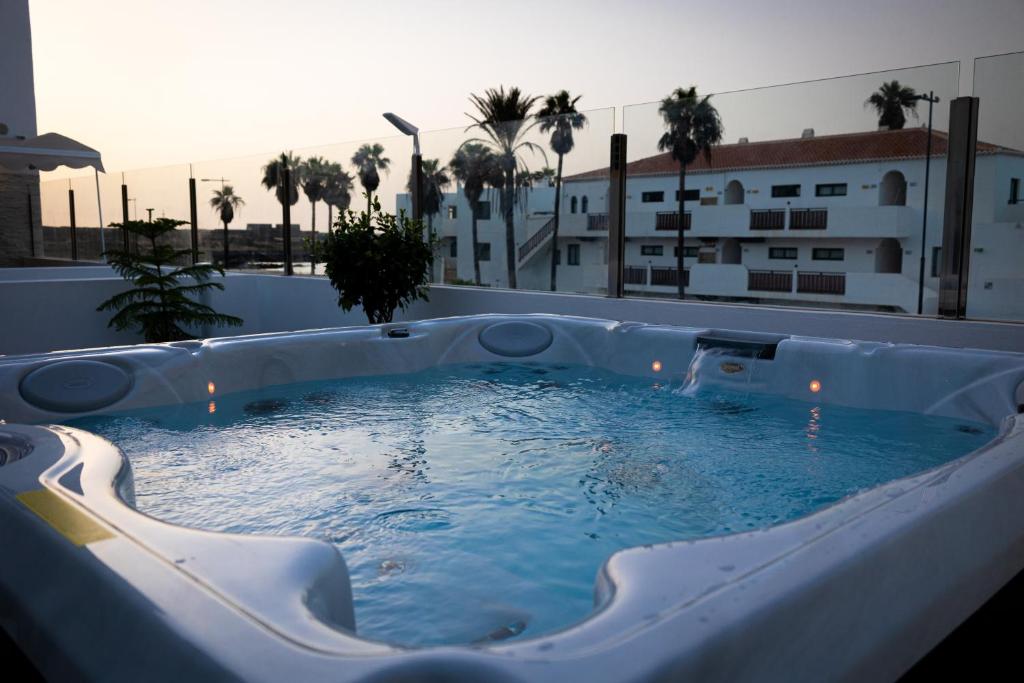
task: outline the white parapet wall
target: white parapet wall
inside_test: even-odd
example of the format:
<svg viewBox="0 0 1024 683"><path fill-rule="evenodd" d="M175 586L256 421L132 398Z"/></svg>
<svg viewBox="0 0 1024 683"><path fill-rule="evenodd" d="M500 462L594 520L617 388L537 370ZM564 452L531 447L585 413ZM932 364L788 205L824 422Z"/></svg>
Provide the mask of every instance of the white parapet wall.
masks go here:
<svg viewBox="0 0 1024 683"><path fill-rule="evenodd" d="M630 321L849 339L1014 351L1024 351L1024 324L972 321L952 321L897 315L814 309L633 298L615 299L599 296L436 285L430 289L428 302L417 302L404 312L396 312L396 321L413 320L485 313L551 313ZM143 340L135 333L107 328L110 313L95 311L98 304L127 286L106 267L70 268L0 269L0 315L5 322L0 341L0 354L19 354L139 343ZM242 317L246 323L240 328L224 328L202 331L207 336L225 336L361 325L367 320L359 308L346 313L338 308L336 294L325 277L231 274L225 280L225 291L213 293L209 302L220 312Z"/></svg>

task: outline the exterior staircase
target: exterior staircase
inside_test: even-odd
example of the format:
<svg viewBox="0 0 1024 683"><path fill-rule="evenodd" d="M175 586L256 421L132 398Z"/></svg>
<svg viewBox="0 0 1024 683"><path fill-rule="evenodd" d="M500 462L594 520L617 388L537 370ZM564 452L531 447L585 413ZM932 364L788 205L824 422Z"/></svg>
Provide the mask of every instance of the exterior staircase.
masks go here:
<svg viewBox="0 0 1024 683"><path fill-rule="evenodd" d="M541 248L549 242L554 230L554 217L552 216L518 248L518 255L517 266L521 268L541 251Z"/></svg>

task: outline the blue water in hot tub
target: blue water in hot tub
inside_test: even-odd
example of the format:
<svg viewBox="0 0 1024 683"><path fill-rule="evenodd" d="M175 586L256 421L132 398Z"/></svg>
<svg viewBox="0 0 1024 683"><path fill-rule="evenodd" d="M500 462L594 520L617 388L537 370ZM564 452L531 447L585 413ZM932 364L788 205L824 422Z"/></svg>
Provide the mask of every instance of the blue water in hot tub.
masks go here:
<svg viewBox="0 0 1024 683"><path fill-rule="evenodd" d="M578 622L592 610L594 581L601 564L612 553L625 547L763 528L800 517L858 491L947 462L984 444L996 434L987 426L908 413L861 410L788 400L775 396L706 390L683 394L676 384L626 377L591 368L503 363L443 367L419 373L289 385L219 397L216 401L72 422L113 441L129 456L134 470L138 509L176 524L229 532L312 536L335 543L350 567L359 635L412 646L477 642L538 635Z"/></svg>

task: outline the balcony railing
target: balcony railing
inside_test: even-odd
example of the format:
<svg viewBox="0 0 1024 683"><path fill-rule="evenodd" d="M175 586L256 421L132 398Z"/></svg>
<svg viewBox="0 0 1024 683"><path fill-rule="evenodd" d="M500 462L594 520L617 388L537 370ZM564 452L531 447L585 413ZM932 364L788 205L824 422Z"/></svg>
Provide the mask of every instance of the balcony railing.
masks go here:
<svg viewBox="0 0 1024 683"><path fill-rule="evenodd" d="M798 272L797 289L798 293L819 294L844 295L846 290L846 273Z"/></svg>
<svg viewBox="0 0 1024 683"><path fill-rule="evenodd" d="M752 270L748 272L748 290L753 291L788 292L792 292L793 276L792 271L782 271Z"/></svg>
<svg viewBox="0 0 1024 683"><path fill-rule="evenodd" d="M600 214L589 214L587 218L587 229L593 231L608 231L609 225L608 214L604 213Z"/></svg>
<svg viewBox="0 0 1024 683"><path fill-rule="evenodd" d="M786 213L785 209L770 209L766 210L751 210L750 215L750 230L782 230L785 226L785 217Z"/></svg>
<svg viewBox="0 0 1024 683"><path fill-rule="evenodd" d="M518 257L521 262L549 236L554 230L554 218L551 218L519 248Z"/></svg>
<svg viewBox="0 0 1024 683"><path fill-rule="evenodd" d="M651 285L658 286L678 286L678 271L676 267L651 266ZM689 277L690 273L689 269L684 269L684 286L689 286Z"/></svg>
<svg viewBox="0 0 1024 683"><path fill-rule="evenodd" d="M826 229L828 218L828 209L790 209L790 218L789 229L795 230Z"/></svg>
<svg viewBox="0 0 1024 683"><path fill-rule="evenodd" d="M647 285L647 271L646 267L640 266L624 266L624 284L629 285Z"/></svg>
<svg viewBox="0 0 1024 683"><path fill-rule="evenodd" d="M656 230L665 230L678 231L679 227L679 216L678 212L657 212L656 217L655 226ZM683 230L691 230L692 216L691 212L684 212Z"/></svg>

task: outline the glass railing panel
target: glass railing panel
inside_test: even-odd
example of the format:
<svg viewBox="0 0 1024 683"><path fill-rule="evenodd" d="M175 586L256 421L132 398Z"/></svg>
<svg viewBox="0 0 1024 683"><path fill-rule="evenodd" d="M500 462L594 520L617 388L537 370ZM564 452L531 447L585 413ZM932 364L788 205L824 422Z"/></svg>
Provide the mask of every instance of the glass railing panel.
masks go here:
<svg viewBox="0 0 1024 683"><path fill-rule="evenodd" d="M931 275L931 248L941 242L948 102L958 94L959 63L935 65L711 95L700 90L666 93L666 100L628 106L623 109L623 130L628 137L625 264L632 274L625 286L627 296L678 298L755 304L804 306L917 314L919 294L924 315L936 314L938 281ZM938 98L928 129L929 103L910 96L931 93ZM680 209L680 157L686 160L682 213ZM920 277L920 257L926 255L923 284ZM925 211L925 172L930 190ZM684 276L679 277L680 245ZM895 96L903 104L886 105ZM928 156L929 131L933 150Z"/></svg>
<svg viewBox="0 0 1024 683"><path fill-rule="evenodd" d="M1016 321L1024 321L1024 52L975 59L973 95L978 98L978 145L976 157L966 311L968 318Z"/></svg>
<svg viewBox="0 0 1024 683"><path fill-rule="evenodd" d="M531 118L504 123L489 130L468 120L465 126L421 134L422 154L430 174L440 171L448 181L439 194L441 202L426 201L425 208L437 211L425 215L439 241L434 282L528 290L579 293L605 293L607 286L607 228L593 229L607 213L607 164L610 137L614 130L614 109L582 110L555 109L563 114L537 119L546 102L543 97L531 109ZM514 159L515 174L511 178L502 160ZM399 205L408 206L408 195L398 198Z"/></svg>

